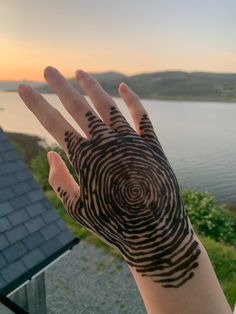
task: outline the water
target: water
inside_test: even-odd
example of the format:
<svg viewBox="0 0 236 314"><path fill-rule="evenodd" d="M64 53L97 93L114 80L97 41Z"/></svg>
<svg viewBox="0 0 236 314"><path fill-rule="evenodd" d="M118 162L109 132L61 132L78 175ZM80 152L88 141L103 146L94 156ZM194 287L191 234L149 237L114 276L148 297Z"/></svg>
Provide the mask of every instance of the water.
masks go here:
<svg viewBox="0 0 236 314"><path fill-rule="evenodd" d="M171 164L175 171L181 187L188 188L193 188L199 190L212 192L218 200L227 203L236 203L236 104L225 103L178 101L167 101L143 100L142 102L146 108L152 120L155 129ZM45 138L49 143L56 142L40 124L30 111L26 107L16 93L0 93L0 107L5 109L0 111L0 125L6 131L22 132L26 133L39 135ZM61 111L74 127L81 131L76 125L71 117L64 109L55 95L46 95L47 100ZM116 98L115 100L128 120L132 124L128 111L121 99Z"/></svg>

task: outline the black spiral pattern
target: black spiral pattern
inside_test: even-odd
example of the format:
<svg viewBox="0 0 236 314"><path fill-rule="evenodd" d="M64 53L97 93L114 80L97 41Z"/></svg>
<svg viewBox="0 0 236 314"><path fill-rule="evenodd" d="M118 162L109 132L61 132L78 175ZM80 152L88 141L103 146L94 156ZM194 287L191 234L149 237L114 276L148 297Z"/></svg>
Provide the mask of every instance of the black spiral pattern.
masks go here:
<svg viewBox="0 0 236 314"><path fill-rule="evenodd" d="M79 138L72 132L65 132L65 138L70 158L76 172L80 179L80 199L71 199L68 192L58 186L58 191L63 202L69 213L74 219L97 235L106 242L119 249L128 264L136 269L143 276L149 276L156 282L161 283L163 287L179 287L194 275L193 271L198 265L197 259L200 253L199 245L190 226L182 201L178 184L174 173L155 134L151 123L147 115L143 115L140 122L141 136L137 135L115 107L111 107L111 125L113 129L107 127L89 111L86 115L89 124L91 139L87 140Z"/></svg>

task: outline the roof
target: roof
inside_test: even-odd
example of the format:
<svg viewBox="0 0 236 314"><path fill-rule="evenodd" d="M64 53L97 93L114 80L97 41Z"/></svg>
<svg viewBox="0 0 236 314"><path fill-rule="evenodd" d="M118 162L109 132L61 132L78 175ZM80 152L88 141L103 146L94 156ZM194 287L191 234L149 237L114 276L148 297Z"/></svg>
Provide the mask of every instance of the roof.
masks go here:
<svg viewBox="0 0 236 314"><path fill-rule="evenodd" d="M49 202L36 182L27 166L16 151L5 133L0 127L0 291L4 294L8 294L48 265L76 244L78 240L68 229L57 213L53 206Z"/></svg>

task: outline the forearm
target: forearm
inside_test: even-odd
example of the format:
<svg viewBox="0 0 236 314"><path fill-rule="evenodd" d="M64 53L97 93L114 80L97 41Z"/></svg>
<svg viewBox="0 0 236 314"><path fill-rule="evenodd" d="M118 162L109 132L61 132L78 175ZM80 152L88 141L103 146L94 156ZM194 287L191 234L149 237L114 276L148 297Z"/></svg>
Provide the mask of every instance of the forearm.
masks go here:
<svg viewBox="0 0 236 314"><path fill-rule="evenodd" d="M147 310L148 314L207 314L233 314L229 306L218 281L207 253L205 249L198 238L197 239L201 253L198 260L199 264L194 273L193 277L178 288L165 288L160 284L153 281L151 277L144 277L133 268L129 266L138 287Z"/></svg>

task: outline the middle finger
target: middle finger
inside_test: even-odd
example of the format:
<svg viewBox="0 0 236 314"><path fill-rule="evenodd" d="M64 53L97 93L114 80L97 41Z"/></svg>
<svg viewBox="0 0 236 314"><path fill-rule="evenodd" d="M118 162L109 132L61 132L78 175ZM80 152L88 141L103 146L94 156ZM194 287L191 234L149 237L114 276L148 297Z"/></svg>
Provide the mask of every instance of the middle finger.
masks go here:
<svg viewBox="0 0 236 314"><path fill-rule="evenodd" d="M107 126L111 128L120 133L130 133L134 132L130 125L125 118L110 95L107 93L93 76L86 72L79 69L76 73L76 78L80 85L83 91L89 96L95 107L97 111L100 115Z"/></svg>
<svg viewBox="0 0 236 314"><path fill-rule="evenodd" d="M93 132L95 135L94 129L99 130L99 134L101 132L107 131L107 127L105 125L83 96L81 96L79 92L70 84L68 82L60 72L56 69L52 67L47 67L44 72L45 79L46 79L50 86L57 95L66 109L71 115L73 118L79 125L89 139L93 136ZM92 117L93 115L93 121Z"/></svg>

